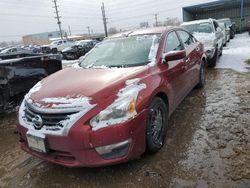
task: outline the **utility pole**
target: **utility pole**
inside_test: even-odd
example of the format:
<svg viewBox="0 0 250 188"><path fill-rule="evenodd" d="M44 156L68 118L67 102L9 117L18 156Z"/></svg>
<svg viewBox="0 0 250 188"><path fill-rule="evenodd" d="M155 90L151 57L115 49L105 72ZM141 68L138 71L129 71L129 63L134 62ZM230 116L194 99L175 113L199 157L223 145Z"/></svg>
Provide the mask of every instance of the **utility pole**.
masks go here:
<svg viewBox="0 0 250 188"><path fill-rule="evenodd" d="M158 14L155 14L155 25L157 28L158 24Z"/></svg>
<svg viewBox="0 0 250 188"><path fill-rule="evenodd" d="M90 28L91 27L87 26L89 37L91 37Z"/></svg>
<svg viewBox="0 0 250 188"><path fill-rule="evenodd" d="M105 33L106 38L108 36L107 27L107 19L105 14L105 10L104 3L102 3L101 11L102 11L103 21Z"/></svg>
<svg viewBox="0 0 250 188"><path fill-rule="evenodd" d="M68 25L69 35L72 36L71 29L70 25L69 27Z"/></svg>
<svg viewBox="0 0 250 188"><path fill-rule="evenodd" d="M61 39L63 39L63 35L61 27L61 21L60 20L61 16L60 18L58 8L57 1L58 0L53 0L52 2L54 3L54 7L52 8L55 8L56 17L55 17L57 20L57 25L58 23L60 33Z"/></svg>

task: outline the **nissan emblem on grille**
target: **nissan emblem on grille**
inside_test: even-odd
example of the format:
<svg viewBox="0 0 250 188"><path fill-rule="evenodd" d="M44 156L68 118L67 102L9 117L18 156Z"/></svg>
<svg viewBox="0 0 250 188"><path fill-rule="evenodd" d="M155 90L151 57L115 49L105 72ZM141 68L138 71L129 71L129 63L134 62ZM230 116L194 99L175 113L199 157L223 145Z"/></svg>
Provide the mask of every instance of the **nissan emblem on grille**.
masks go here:
<svg viewBox="0 0 250 188"><path fill-rule="evenodd" d="M43 121L41 117L42 116L36 115L33 119L32 117L32 122L35 128L37 129L41 129L43 125Z"/></svg>

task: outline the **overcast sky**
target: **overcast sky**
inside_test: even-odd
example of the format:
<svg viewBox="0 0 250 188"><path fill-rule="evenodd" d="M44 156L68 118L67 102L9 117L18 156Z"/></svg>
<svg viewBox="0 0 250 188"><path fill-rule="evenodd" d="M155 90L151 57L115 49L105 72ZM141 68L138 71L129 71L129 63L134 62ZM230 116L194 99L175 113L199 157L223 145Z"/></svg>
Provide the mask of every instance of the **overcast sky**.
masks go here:
<svg viewBox="0 0 250 188"><path fill-rule="evenodd" d="M104 1L106 9L106 14L108 18L108 28L115 27L118 29L129 29L138 26L140 22L148 21L151 26L154 22L154 14L158 13L158 20L163 21L168 17L177 17L182 21L182 7L202 3L214 1L215 0L114 0L58 0L59 9L61 17L63 30L68 30L69 24L73 34L87 33L87 25L95 32L103 32L103 28L101 10L101 3ZM0 0L0 41L21 40L21 36L29 34L58 30L58 27L56 23L52 0Z"/></svg>

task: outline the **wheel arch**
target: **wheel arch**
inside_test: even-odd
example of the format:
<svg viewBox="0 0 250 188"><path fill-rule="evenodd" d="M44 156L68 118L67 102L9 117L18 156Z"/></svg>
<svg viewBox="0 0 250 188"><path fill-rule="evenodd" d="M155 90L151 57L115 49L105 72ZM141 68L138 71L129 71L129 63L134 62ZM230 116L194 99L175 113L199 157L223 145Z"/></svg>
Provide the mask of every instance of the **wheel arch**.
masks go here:
<svg viewBox="0 0 250 188"><path fill-rule="evenodd" d="M165 103L167 107L168 111L168 114L170 109L169 108L169 99L166 93L161 91L157 93L154 97L158 97L162 99L163 99L163 100Z"/></svg>

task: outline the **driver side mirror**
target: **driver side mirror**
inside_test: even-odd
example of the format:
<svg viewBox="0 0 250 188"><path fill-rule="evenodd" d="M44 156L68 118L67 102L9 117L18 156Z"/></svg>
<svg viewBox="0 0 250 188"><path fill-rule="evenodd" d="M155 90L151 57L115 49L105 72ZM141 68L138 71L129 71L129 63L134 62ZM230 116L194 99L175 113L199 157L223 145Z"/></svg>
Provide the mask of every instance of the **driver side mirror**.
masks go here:
<svg viewBox="0 0 250 188"><path fill-rule="evenodd" d="M217 27L216 31L219 32L221 32L223 30L219 27Z"/></svg>
<svg viewBox="0 0 250 188"><path fill-rule="evenodd" d="M173 61L182 59L186 57L186 51L184 50L180 50L178 51L171 51L165 54L164 53L164 58L165 62Z"/></svg>

